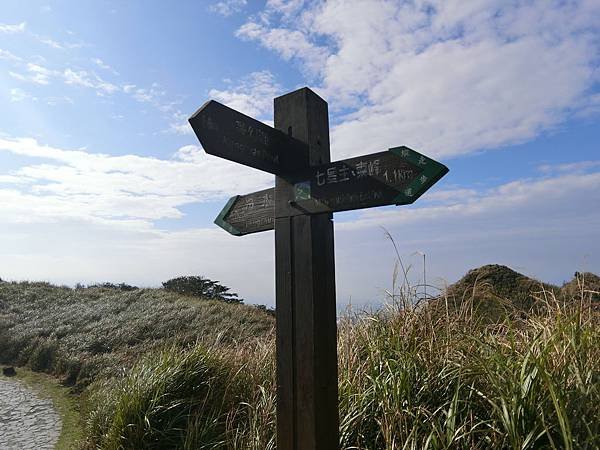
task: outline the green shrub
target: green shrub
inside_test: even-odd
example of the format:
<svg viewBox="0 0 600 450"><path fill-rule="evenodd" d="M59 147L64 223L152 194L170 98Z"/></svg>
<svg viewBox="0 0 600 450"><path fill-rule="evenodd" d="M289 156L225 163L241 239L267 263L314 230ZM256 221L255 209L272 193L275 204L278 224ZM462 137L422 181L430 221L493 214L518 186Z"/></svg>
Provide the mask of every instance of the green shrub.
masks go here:
<svg viewBox="0 0 600 450"><path fill-rule="evenodd" d="M244 301L238 298L237 294L229 292L230 288L224 286L215 281L199 276L184 276L175 278L162 283L164 288L169 291L200 298L223 301L229 303L241 303Z"/></svg>

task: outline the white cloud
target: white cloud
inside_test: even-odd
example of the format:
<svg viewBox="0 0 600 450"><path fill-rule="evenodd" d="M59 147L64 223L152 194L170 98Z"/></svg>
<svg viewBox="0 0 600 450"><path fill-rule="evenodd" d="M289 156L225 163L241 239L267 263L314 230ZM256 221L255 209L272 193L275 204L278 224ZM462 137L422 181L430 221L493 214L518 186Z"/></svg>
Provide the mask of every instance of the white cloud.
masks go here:
<svg viewBox="0 0 600 450"><path fill-rule="evenodd" d="M93 88L94 84L86 71L75 71L69 68L64 70L63 75L64 79L67 84L79 85L84 87Z"/></svg>
<svg viewBox="0 0 600 450"><path fill-rule="evenodd" d="M234 109L252 117L259 118L272 117L273 103L273 98L282 94L282 88L274 79L273 75L268 71L261 71L252 73L240 81L239 85L223 90L212 89L209 93L209 97L225 104Z"/></svg>
<svg viewBox="0 0 600 450"><path fill-rule="evenodd" d="M317 91L329 101L331 109L343 114L332 129L332 147L336 159L404 144L439 158L526 141L584 109L588 112L598 110L588 101L597 78L600 35L600 3L592 1L555 2L536 0L524 2L506 2L499 0L483 0L467 4L459 0L428 0L416 2L401 2L381 0L331 0L313 2L301 9L285 2L271 1L262 13L248 20L236 33L242 38L254 40L287 60L293 60L314 75Z"/></svg>
<svg viewBox="0 0 600 450"><path fill-rule="evenodd" d="M247 0L222 0L224 1L219 1L210 5L209 8L210 11L220 14L224 16L229 16L235 13L237 13L243 10L247 4Z"/></svg>
<svg viewBox="0 0 600 450"><path fill-rule="evenodd" d="M419 278L421 262L408 256L418 250L427 254L427 270L436 286L444 286L443 278L452 283L470 269L485 264L504 264L542 280L557 283L569 279L575 270L586 270L598 273L600 266L598 232L600 225L600 195L600 171L587 174L569 174L546 178L517 180L464 197L460 195L439 204L429 204L424 201L435 193L427 194L414 206L367 210L358 217L345 222L336 219L336 247L338 278L338 300L347 299L350 295L358 299L374 299L374 286L390 287L394 262L394 253L390 243L386 241L381 227L385 227L395 237L406 264L414 264L412 280Z"/></svg>
<svg viewBox="0 0 600 450"><path fill-rule="evenodd" d="M9 71L9 75L20 81L34 83L40 85L48 85L52 79L57 79L63 81L66 85L80 86L94 90L98 96L111 95L121 90L122 88L101 78L97 74L83 70L75 70L71 68L67 68L61 71L50 69L40 64L32 63L26 63L26 72L20 72Z"/></svg>
<svg viewBox="0 0 600 450"><path fill-rule="evenodd" d="M10 101L13 102L19 102L30 99L35 101L38 99L27 92L19 88L11 88L10 91Z"/></svg>
<svg viewBox="0 0 600 450"><path fill-rule="evenodd" d="M40 85L48 85L52 78L60 77L60 72L48 68L40 64L28 62L25 66L25 72L17 72L9 71L9 75L20 81L33 83Z"/></svg>
<svg viewBox="0 0 600 450"><path fill-rule="evenodd" d="M0 59L1 59L13 62L22 62L23 60L9 51L8 50L0 49Z"/></svg>
<svg viewBox="0 0 600 450"><path fill-rule="evenodd" d="M106 222L136 221L149 222L164 218L180 218L183 214L178 208L182 205L219 199L235 193L250 192L273 184L272 176L217 158L206 155L199 147L189 146L181 148L171 161L133 155L112 156L104 154L94 154L79 150L68 150L42 145L32 138L0 138L0 151L43 160L38 164L25 166L5 175L26 180L27 186L20 190L0 190L4 221L20 222L43 222L49 220L55 221L64 218Z"/></svg>
<svg viewBox="0 0 600 450"><path fill-rule="evenodd" d="M458 188L453 189L436 190L427 194L422 200L430 202L455 202L458 200L464 200L468 198L473 198L477 196L478 192L474 189Z"/></svg>
<svg viewBox="0 0 600 450"><path fill-rule="evenodd" d="M561 173L568 172L572 173L574 172L579 173L584 172L600 167L600 161L596 160L593 161L589 160L587 161L583 161L571 163L557 164L546 164L538 166L538 170L544 173Z"/></svg>
<svg viewBox="0 0 600 450"><path fill-rule="evenodd" d="M306 4L305 0L267 0L266 9L269 11L275 11L283 15L285 19L292 17L295 13L299 12L301 8Z"/></svg>
<svg viewBox="0 0 600 450"><path fill-rule="evenodd" d="M26 78L27 80L40 85L45 85L49 84L49 80L52 76L56 75L56 72L48 69L38 64L28 63L27 66L27 70L30 74Z"/></svg>
<svg viewBox="0 0 600 450"><path fill-rule="evenodd" d="M75 103L73 99L67 96L50 96L45 99L47 105L51 106L64 105L72 105Z"/></svg>
<svg viewBox="0 0 600 450"><path fill-rule="evenodd" d="M151 224L156 216L173 217L173 196L190 194L182 182L182 172L171 165L189 165L189 178L204 174L208 166L199 166L206 157L194 146L181 148L172 162L148 159L125 162L114 158L39 146L34 148L30 142L19 154L38 155L48 154L57 161L72 161L71 167L99 166L103 174L118 166L132 179L126 189L117 178L115 191L102 191L113 180L99 177L86 170L87 185L82 181L75 191L58 194L25 191L22 175L2 176L0 182L11 184L11 189L0 189L3 214L0 218L0 244L4 256L0 262L2 278L45 279L58 282L126 281L134 284L155 285L175 275L200 274L220 280L247 298L263 303L273 303L274 282L273 233L235 238L215 226L173 231L161 230ZM591 206L600 204L600 171L582 176L570 174L547 178L517 180L488 190L458 196L442 205L430 205L423 202L413 207L370 210L357 220L348 222L336 214L336 269L338 304L380 300L382 289L391 287L395 255L381 228L385 226L395 238L407 265L413 265L411 280L419 281L421 259L409 256L418 249L426 254L429 281L440 286L439 274L452 282L471 268L488 263L501 263L546 281L559 282L570 277L575 270L598 270L600 263L597 231L600 227L600 210ZM148 175L150 184L158 188L156 170L168 172L169 186L159 187L166 200L153 190L134 191L136 199L117 196L143 180L136 175ZM66 182L67 174L54 176ZM32 179L38 182L37 174L31 172ZM227 172L219 166L220 177ZM133 171L134 164L145 165ZM541 265L540 259L551 263Z"/></svg>
<svg viewBox="0 0 600 450"><path fill-rule="evenodd" d="M266 47L279 53L284 59L289 61L293 58L300 58L310 73L318 73L322 70L329 55L326 48L314 44L304 32L287 28L271 28L258 22L248 22L238 29L236 35L244 39L253 40L257 40Z"/></svg>
<svg viewBox="0 0 600 450"><path fill-rule="evenodd" d="M193 130L187 120L186 120L179 123L171 123L168 130L165 130L168 132L181 135L193 135Z"/></svg>
<svg viewBox="0 0 600 450"><path fill-rule="evenodd" d="M119 87L109 82L105 81L96 74L91 74L84 70L76 71L68 68L63 71L63 77L66 84L78 85L96 90L98 95L110 95L120 90Z"/></svg>
<svg viewBox="0 0 600 450"><path fill-rule="evenodd" d="M52 48L61 50L64 49L63 45L52 39L48 38L39 38L40 42Z"/></svg>
<svg viewBox="0 0 600 450"><path fill-rule="evenodd" d="M91 62L93 63L102 69L110 72L114 75L118 75L120 74L109 65L99 58L91 58Z"/></svg>
<svg viewBox="0 0 600 450"><path fill-rule="evenodd" d="M571 173L548 178L516 180L475 194L471 188L468 195L457 195L452 198L441 196L445 204L420 207L366 210L360 214L358 219L339 225L345 229L366 228L376 226L401 226L419 224L423 225L428 222L439 221L446 226L451 222L460 222L466 224L464 231L473 232L474 228L468 221L472 218L489 220L490 228L494 228L492 223L499 218L503 228L510 229L509 223L513 224L515 230L542 222L560 221L567 214L575 214L578 221L588 216L600 221L600 211L596 208L588 208L584 205L600 204L600 171L585 174ZM432 196L435 201L435 193L424 195L423 201Z"/></svg>
<svg viewBox="0 0 600 450"><path fill-rule="evenodd" d="M1 24L0 22L0 32L9 34L25 32L26 24L25 22L22 22L18 24Z"/></svg>
<svg viewBox="0 0 600 450"><path fill-rule="evenodd" d="M224 89L212 89L209 93L209 98L219 101L238 111L262 121L272 126L273 104L273 98L281 94L282 90L281 86L275 81L273 76L270 72L266 71L254 72L243 78L237 85ZM173 121L165 132L183 135L193 135L193 131L188 122L188 115L184 114L179 110L175 110L172 116ZM232 80L225 80L226 84L230 85Z"/></svg>
<svg viewBox="0 0 600 450"><path fill-rule="evenodd" d="M91 58L91 61L99 67L107 70L111 68L110 66L104 63L101 59L97 58Z"/></svg>

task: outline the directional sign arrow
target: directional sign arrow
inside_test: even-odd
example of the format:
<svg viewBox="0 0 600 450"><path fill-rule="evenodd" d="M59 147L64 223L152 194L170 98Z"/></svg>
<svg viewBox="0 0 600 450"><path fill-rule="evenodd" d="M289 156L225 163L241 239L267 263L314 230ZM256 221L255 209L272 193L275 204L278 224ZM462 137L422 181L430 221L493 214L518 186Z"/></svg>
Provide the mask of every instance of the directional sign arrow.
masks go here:
<svg viewBox="0 0 600 450"><path fill-rule="evenodd" d="M233 235L240 236L258 232L272 230L274 227L274 188L264 190L245 195L240 195L232 197L215 220L216 224Z"/></svg>
<svg viewBox="0 0 600 450"><path fill-rule="evenodd" d="M276 199L273 188L231 198L215 220L216 224L233 235L240 236L274 229L274 217L279 217L328 212L335 212L395 204L399 205L412 203L448 172L447 167L405 146L390 149L386 151L312 167L286 177L290 181L294 191L291 196L295 200L282 204L280 199Z"/></svg>
<svg viewBox="0 0 600 450"><path fill-rule="evenodd" d="M206 103L195 113L191 117L189 121L197 137L207 153L278 175L293 171L308 165L308 150L307 145L259 121L247 116L213 100Z"/></svg>
<svg viewBox="0 0 600 450"><path fill-rule="evenodd" d="M390 149L386 151L312 167L299 171L291 176L287 177L294 189L293 196L292 205L276 204L276 217L299 214L314 214L324 212L335 212L395 204L396 205L411 204L449 171L447 167L407 147L403 146Z"/></svg>

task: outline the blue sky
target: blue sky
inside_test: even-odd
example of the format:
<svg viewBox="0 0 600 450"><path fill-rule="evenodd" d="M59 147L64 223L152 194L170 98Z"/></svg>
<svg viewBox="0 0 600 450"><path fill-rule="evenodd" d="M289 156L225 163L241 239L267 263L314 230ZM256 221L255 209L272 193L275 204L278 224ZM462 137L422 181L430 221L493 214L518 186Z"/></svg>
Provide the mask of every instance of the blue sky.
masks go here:
<svg viewBox="0 0 600 450"><path fill-rule="evenodd" d="M273 186L273 176L204 154L186 120L205 100L214 99L271 124L273 98L302 86L309 86L329 102L333 159L340 159L406 145L446 164L451 172L414 205L335 214L338 304L379 302L391 288L396 255L382 228L390 231L414 283L421 282L421 251L427 255L428 282L440 286L454 281L470 269L486 263L501 263L545 281L561 283L578 270L600 271L600 6L596 0L564 1L425 0L411 1L185 1L168 3L155 1L4 1L0 15L0 275L4 279L40 279L60 283L111 281L153 286L176 275L197 274L220 280L251 302L274 304L273 232L234 239L211 223L229 197Z"/></svg>

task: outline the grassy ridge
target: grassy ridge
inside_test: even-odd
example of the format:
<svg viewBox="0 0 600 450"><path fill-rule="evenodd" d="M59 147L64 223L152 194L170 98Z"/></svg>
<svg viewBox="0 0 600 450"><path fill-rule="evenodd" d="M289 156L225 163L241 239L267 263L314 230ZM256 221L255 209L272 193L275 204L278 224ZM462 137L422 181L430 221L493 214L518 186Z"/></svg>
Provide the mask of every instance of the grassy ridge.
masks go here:
<svg viewBox="0 0 600 450"><path fill-rule="evenodd" d="M596 449L600 444L600 313L593 292L582 289L580 297L560 298L548 290L532 294L536 312L527 312L506 302L496 323L478 313L477 298L447 299L418 307L411 306L410 299L396 297L389 307L377 313L348 316L339 323L339 342L341 449L354 449L518 449ZM97 404L106 405L93 411L90 432L90 446L108 449L158 448L263 450L275 448L275 399L272 340L266 340L260 345L231 348L199 346L189 352L165 352L140 362L118 386L104 386L95 391Z"/></svg>
<svg viewBox="0 0 600 450"><path fill-rule="evenodd" d="M339 348L341 449L535 449L542 448L571 449L600 448L600 311L596 284L588 288L581 279L570 282L564 290L532 285L507 273L499 277L505 287L526 287L528 296L511 303L509 290L498 293L484 276L474 276L475 283L429 303L415 306L409 289L401 289L391 297L388 307L376 313L347 315L339 321ZM71 378L70 366L78 367L76 380L86 402L86 449L229 449L262 450L275 448L275 391L272 319L254 308L188 299L159 290L121 291L94 289L70 290L42 284L5 284L0 284L0 358L16 360Z"/></svg>
<svg viewBox="0 0 600 450"><path fill-rule="evenodd" d="M53 286L46 283L6 283L0 283L0 363L16 364L52 374L81 389L96 379L116 376L132 366L141 356L149 351L167 346L183 348L202 342L218 341L224 346L247 341L271 332L275 323L272 318L252 307L226 304L222 302L193 299L159 289L140 289L129 291L106 288L93 288L75 289Z"/></svg>

